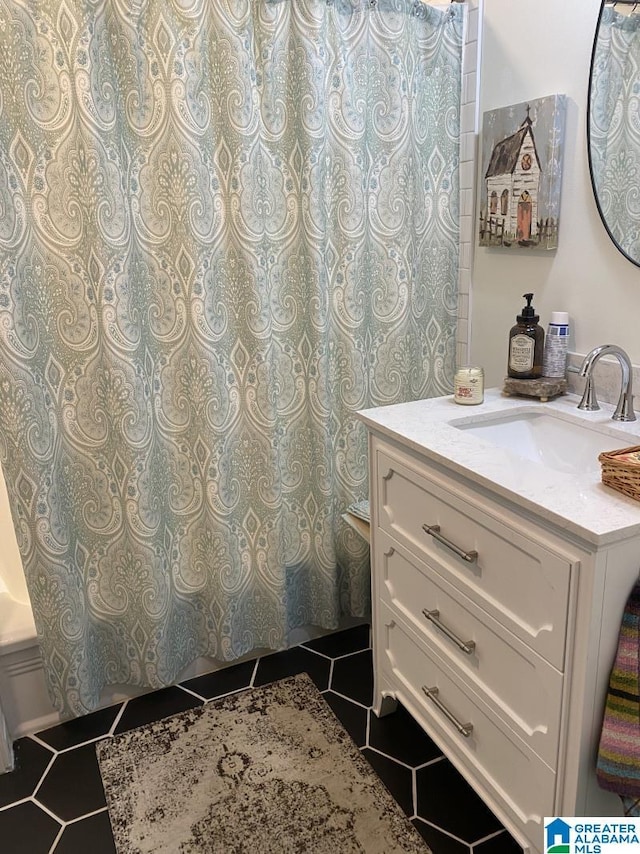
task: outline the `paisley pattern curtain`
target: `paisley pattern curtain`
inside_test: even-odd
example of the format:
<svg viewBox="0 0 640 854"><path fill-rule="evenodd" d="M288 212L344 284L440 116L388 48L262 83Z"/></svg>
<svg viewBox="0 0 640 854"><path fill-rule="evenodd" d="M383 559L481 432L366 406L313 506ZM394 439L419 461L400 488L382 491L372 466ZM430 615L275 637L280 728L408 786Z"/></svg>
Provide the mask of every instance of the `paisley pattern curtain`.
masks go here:
<svg viewBox="0 0 640 854"><path fill-rule="evenodd" d="M117 683L155 687L172 683L198 655L228 661L258 648L283 648L292 629L305 624L334 628L342 614L368 614L368 549L340 519L348 503L368 496L366 434L354 415L359 408L448 393L452 384L457 279L459 110L462 8L443 11L400 0L0 0L0 453L53 701L70 714L95 709L104 686Z"/></svg>
<svg viewBox="0 0 640 854"><path fill-rule="evenodd" d="M1 704L0 705L0 774L13 770L14 766L14 758L12 740L10 736L6 721L4 717Z"/></svg>
<svg viewBox="0 0 640 854"><path fill-rule="evenodd" d="M640 14L625 15L608 6L602 12L594 55L591 82L589 142L592 171L598 201L608 228L616 242L626 254L637 261L640 257L640 140L640 126L638 119L640 112Z"/></svg>

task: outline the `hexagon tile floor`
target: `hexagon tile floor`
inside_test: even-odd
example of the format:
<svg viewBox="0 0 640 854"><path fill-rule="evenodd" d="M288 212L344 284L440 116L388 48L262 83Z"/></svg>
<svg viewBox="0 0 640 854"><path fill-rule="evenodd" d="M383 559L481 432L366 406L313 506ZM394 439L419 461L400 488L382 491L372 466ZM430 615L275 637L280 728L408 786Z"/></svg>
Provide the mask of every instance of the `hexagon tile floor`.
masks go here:
<svg viewBox="0 0 640 854"><path fill-rule="evenodd" d="M284 652L272 654L130 700L15 742L16 771L0 776L0 850L6 854L111 854L115 852L95 751L96 741L199 705L222 695L306 671L387 787L435 854L521 854L521 849L486 806L401 706L394 714L378 720L371 710L373 684L369 626L363 625L307 642Z"/></svg>

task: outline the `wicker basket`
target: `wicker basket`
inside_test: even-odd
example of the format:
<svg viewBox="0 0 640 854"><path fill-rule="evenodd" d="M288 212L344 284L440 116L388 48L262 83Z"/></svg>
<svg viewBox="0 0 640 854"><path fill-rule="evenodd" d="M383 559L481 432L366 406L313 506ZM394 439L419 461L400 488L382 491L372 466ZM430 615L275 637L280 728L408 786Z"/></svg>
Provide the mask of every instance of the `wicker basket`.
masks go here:
<svg viewBox="0 0 640 854"><path fill-rule="evenodd" d="M598 458L602 468L602 482L606 485L621 492L634 499L640 500L640 446L632 446L627 448L601 453Z"/></svg>

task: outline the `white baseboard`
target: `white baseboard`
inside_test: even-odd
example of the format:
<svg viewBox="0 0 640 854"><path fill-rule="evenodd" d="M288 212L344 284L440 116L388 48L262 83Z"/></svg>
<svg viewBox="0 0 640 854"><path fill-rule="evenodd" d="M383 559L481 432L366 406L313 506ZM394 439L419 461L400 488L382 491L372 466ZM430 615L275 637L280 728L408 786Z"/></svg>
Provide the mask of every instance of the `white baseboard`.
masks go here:
<svg viewBox="0 0 640 854"><path fill-rule="evenodd" d="M19 602L3 593L0 597L0 700L9 736L13 740L59 723L61 718L50 701L46 685L41 654L30 606Z"/></svg>
<svg viewBox="0 0 640 854"><path fill-rule="evenodd" d="M23 644L20 649L14 650L0 649L0 695L8 732L13 740L60 723L62 718L52 705L47 691L40 649L36 638L29 646Z"/></svg>

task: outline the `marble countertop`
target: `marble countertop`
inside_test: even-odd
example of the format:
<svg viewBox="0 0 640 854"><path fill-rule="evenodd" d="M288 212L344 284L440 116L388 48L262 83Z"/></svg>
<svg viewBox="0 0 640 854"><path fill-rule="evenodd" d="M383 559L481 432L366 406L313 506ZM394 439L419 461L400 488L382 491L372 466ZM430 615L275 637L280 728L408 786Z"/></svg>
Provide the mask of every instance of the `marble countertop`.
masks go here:
<svg viewBox="0 0 640 854"><path fill-rule="evenodd" d="M449 396L368 409L359 412L358 416L372 431L395 440L459 474L593 544L602 545L640 534L640 503L601 483L599 463L592 471L565 472L523 457L516 447L502 447L454 425L469 421L490 421L501 415L509 416L517 411L549 412L567 420L592 426L608 444L603 450L640 444L640 420L628 423L614 422L611 417L614 407L604 404L598 412L584 412L576 409L580 398L570 393L545 403L533 399L504 396L499 388L486 391L483 405L460 406Z"/></svg>

